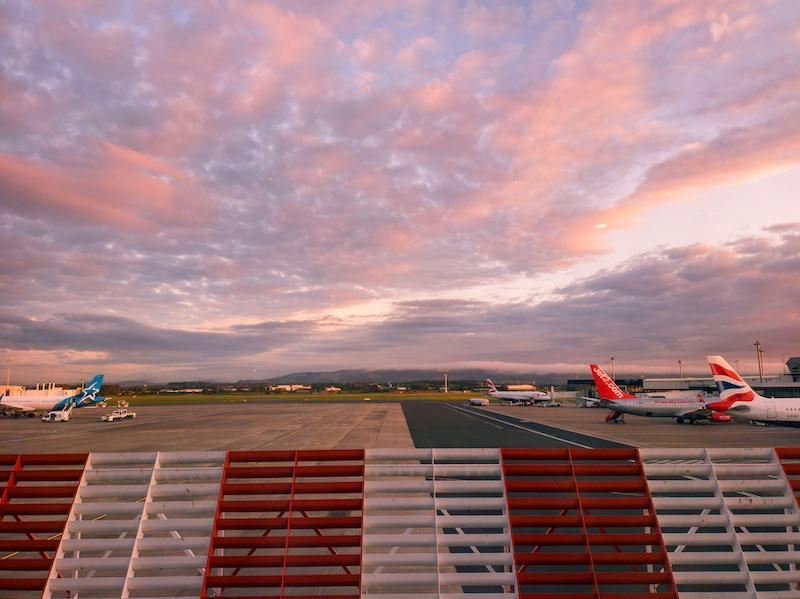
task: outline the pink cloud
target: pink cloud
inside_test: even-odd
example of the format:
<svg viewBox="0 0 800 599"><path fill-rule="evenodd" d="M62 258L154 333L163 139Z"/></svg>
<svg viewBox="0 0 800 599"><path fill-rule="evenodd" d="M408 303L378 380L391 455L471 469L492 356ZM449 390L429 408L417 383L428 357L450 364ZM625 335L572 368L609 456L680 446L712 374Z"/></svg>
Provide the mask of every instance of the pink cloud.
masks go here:
<svg viewBox="0 0 800 599"><path fill-rule="evenodd" d="M210 200L196 180L181 170L133 150L109 144L101 144L80 162L69 164L28 159L0 153L0 191L5 207L20 213L41 217L56 216L74 221L99 223L116 228L143 232L157 232L157 226L192 227L206 225L213 209Z"/></svg>
<svg viewBox="0 0 800 599"><path fill-rule="evenodd" d="M784 48L796 46L795 4L640 2L621 9L618 2L557 3L399 2L239 2L124 5L4 7L14 31L0 38L0 185L3 207L15 230L41 230L43 217L60 223L48 229L54 255L68 242L77 247L75 221L108 224L119 245L104 252L103 269L117 268L129 283L97 294L96 308L158 304L158 318L210 321L225 311L247 315L325 307L337 286L371 284L370 293L423 293L556 269L603 251L612 231L654 206L690 198L709 187L732 184L793 167L798 150L795 133L798 68ZM74 279L103 277L89 268L97 245L51 263ZM30 296L42 295L34 280L48 267L37 253L18 287ZM193 227L191 236L122 236L118 231L152 231L181 224ZM714 44L708 26L727 13L729 23ZM22 310L46 310L43 304L20 303ZM193 284L203 291L184 301ZM13 260L28 265L24 251Z"/></svg>
<svg viewBox="0 0 800 599"><path fill-rule="evenodd" d="M361 64L370 67L379 67L391 58L391 53L394 39L391 31L383 29L384 30L371 31L368 36L358 38L352 43L355 59Z"/></svg>
<svg viewBox="0 0 800 599"><path fill-rule="evenodd" d="M436 80L418 90L415 94L415 99L417 104L422 110L441 113L446 111L451 107L454 100L452 87L447 83L440 80Z"/></svg>
<svg viewBox="0 0 800 599"><path fill-rule="evenodd" d="M626 225L636 213L660 204L693 199L704 190L715 187L743 183L800 166L800 128L792 125L800 116L782 115L779 119L744 128L731 129L706 144L694 144L652 167L634 193L625 198L600 217L605 222L614 222L619 225Z"/></svg>
<svg viewBox="0 0 800 599"><path fill-rule="evenodd" d="M428 36L424 36L415 40L398 52L395 59L399 65L410 70L418 70L427 67L427 60L435 53L439 46L435 40Z"/></svg>
<svg viewBox="0 0 800 599"><path fill-rule="evenodd" d="M333 33L321 20L310 14L305 15L282 9L270 3L248 1L240 4L240 14L260 28L264 34L263 58L278 68L303 68L308 65L316 65L322 57L322 53L335 39Z"/></svg>

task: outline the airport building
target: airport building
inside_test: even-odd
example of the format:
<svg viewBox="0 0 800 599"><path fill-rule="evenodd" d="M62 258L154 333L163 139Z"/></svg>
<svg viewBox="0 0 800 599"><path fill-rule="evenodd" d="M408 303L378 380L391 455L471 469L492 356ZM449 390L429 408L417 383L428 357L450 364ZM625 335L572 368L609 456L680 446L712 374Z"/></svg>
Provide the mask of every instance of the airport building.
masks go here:
<svg viewBox="0 0 800 599"><path fill-rule="evenodd" d="M268 391L274 393L293 392L291 393L300 392L311 392L312 390L311 385L291 384L281 384L279 385L275 385L268 387Z"/></svg>
<svg viewBox="0 0 800 599"><path fill-rule="evenodd" d="M615 380L619 386L630 393L647 393L684 390L711 393L716 393L717 389L713 377L703 377L620 379ZM766 397L785 398L800 398L800 357L792 357L786 363L789 373L776 376L744 376L744 378L756 392ZM567 385L590 392L594 389L594 381L590 379L569 379Z"/></svg>

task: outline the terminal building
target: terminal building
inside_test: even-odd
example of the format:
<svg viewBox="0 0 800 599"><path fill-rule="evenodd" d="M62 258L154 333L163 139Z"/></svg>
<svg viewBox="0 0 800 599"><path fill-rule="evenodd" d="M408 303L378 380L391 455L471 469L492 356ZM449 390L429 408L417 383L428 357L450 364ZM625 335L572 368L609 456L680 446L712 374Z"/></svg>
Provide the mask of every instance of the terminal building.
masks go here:
<svg viewBox="0 0 800 599"><path fill-rule="evenodd" d="M616 379L619 386L630 393L654 393L680 390L716 393L717 391L713 378L709 377L657 378L629 379ZM792 357L786 363L789 373L776 376L747 376L743 377L756 392L766 397L785 398L800 398L800 357ZM570 379L567 384L580 390L593 391L595 382L591 379Z"/></svg>

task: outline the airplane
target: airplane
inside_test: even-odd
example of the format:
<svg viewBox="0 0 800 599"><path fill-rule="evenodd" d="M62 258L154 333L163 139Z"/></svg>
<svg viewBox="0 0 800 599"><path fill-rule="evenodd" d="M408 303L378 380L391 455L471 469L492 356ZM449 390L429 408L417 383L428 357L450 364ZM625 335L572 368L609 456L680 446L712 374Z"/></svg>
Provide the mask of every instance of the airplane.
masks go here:
<svg viewBox="0 0 800 599"><path fill-rule="evenodd" d="M792 427L800 427L800 398L767 398L756 393L730 365L722 356L707 356L711 371L720 395L720 400L706 405L717 413L723 413L737 420L746 420L761 423Z"/></svg>
<svg viewBox="0 0 800 599"><path fill-rule="evenodd" d="M499 391L490 379L486 379L489 389L488 393L491 397L516 404L528 402L532 402L537 403L550 401L550 397L547 393L540 391Z"/></svg>
<svg viewBox="0 0 800 599"><path fill-rule="evenodd" d="M62 399L54 404L54 396L40 395L5 396L0 399L0 412L17 416L21 414L32 416L37 412L61 411L70 408L80 408L105 403L105 398L97 397L103 383L104 375L100 374L96 376L80 391L76 394Z"/></svg>
<svg viewBox="0 0 800 599"><path fill-rule="evenodd" d="M675 418L680 425L688 420L692 425L698 420L708 419L717 422L730 422L731 418L716 411L711 410L705 402L703 394L688 394L684 392L661 396L643 395L638 397L622 391L600 366L592 363L590 370L595 381L600 399L590 398L583 398L611 410L605 422L619 422L625 413L650 417L668 417Z"/></svg>

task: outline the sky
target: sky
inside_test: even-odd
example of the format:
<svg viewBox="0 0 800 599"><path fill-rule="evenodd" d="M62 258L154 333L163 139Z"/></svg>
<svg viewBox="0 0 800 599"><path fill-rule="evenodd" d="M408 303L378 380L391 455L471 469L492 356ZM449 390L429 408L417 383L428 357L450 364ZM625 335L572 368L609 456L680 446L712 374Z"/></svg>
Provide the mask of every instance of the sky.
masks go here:
<svg viewBox="0 0 800 599"><path fill-rule="evenodd" d="M614 356L618 372L641 372L706 371L704 356L719 353L754 371L753 340L763 343L768 373L778 374L786 357L800 354L800 5L794 0L492 1L152 1L65 0L61 2L0 2L0 350L15 382L88 377L102 371L110 381L261 378L296 371L354 368L486 367L500 370L578 372Z"/></svg>

